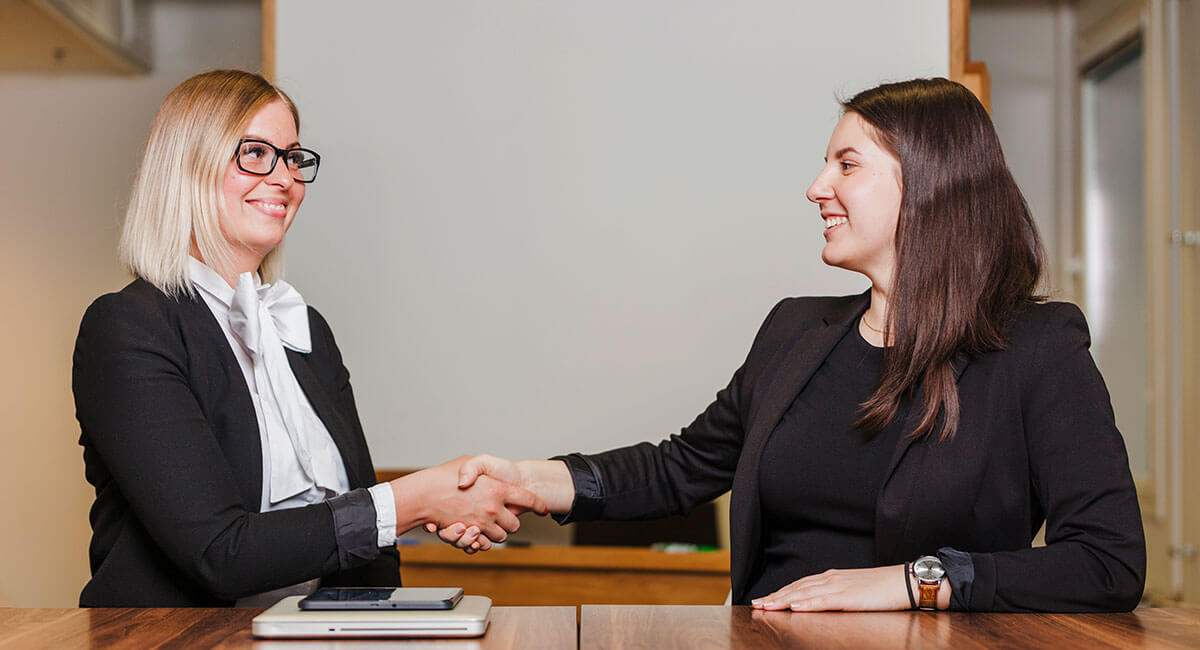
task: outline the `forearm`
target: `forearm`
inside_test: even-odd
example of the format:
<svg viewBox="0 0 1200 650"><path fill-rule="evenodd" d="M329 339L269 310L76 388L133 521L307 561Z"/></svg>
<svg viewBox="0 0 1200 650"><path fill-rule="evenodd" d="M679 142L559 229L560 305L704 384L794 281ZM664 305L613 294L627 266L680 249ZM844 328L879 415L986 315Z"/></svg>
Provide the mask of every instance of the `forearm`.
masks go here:
<svg viewBox="0 0 1200 650"><path fill-rule="evenodd" d="M565 463L558 460L528 460L516 462L521 475L521 486L540 496L545 502L551 513L561 514L569 511L575 498L575 487L569 471Z"/></svg>
<svg viewBox="0 0 1200 650"><path fill-rule="evenodd" d="M430 505L428 491L431 487L424 470L420 472L415 472L390 481L395 505L396 529L397 535L431 520L433 514Z"/></svg>

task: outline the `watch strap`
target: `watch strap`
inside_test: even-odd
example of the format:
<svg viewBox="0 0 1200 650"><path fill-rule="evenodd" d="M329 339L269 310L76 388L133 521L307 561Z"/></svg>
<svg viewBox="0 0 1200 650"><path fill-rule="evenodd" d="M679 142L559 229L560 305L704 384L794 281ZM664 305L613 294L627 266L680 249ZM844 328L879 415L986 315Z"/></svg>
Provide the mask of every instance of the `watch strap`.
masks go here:
<svg viewBox="0 0 1200 650"><path fill-rule="evenodd" d="M940 580L936 583L928 583L918 580L919 600L919 608L923 610L936 610L938 594L940 586Z"/></svg>

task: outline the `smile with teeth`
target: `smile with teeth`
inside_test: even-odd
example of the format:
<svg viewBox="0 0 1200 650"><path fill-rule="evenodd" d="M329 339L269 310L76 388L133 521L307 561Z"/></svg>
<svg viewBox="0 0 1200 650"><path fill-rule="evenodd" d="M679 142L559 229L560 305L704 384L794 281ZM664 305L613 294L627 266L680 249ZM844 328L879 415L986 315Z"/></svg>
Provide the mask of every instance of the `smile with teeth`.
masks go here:
<svg viewBox="0 0 1200 650"><path fill-rule="evenodd" d="M836 216L830 217L824 220L826 230L834 227L848 222L848 218L843 216Z"/></svg>
<svg viewBox="0 0 1200 650"><path fill-rule="evenodd" d="M249 203L267 214L275 216L282 216L286 214L287 205L283 203L277 203L260 200L252 200Z"/></svg>

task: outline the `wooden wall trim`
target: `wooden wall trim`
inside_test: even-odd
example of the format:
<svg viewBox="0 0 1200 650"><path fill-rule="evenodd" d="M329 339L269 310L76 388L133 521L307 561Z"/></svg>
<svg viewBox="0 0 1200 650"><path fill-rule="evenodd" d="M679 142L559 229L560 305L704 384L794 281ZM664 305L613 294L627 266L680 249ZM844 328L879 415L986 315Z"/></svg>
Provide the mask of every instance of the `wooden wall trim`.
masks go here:
<svg viewBox="0 0 1200 650"><path fill-rule="evenodd" d="M261 5L262 33L262 58L261 70L263 76L269 81L275 82L276 64L276 45L275 41L276 29L276 0L262 0Z"/></svg>
<svg viewBox="0 0 1200 650"><path fill-rule="evenodd" d="M950 8L950 53L950 79L964 85L975 94L986 109L990 111L990 75L984 62L970 60L970 0L949 0Z"/></svg>
<svg viewBox="0 0 1200 650"><path fill-rule="evenodd" d="M961 83L969 56L969 26L970 0L950 0L950 24L949 57L950 79Z"/></svg>
<svg viewBox="0 0 1200 650"><path fill-rule="evenodd" d="M376 468L376 481L380 483L390 481L421 470L418 468Z"/></svg>

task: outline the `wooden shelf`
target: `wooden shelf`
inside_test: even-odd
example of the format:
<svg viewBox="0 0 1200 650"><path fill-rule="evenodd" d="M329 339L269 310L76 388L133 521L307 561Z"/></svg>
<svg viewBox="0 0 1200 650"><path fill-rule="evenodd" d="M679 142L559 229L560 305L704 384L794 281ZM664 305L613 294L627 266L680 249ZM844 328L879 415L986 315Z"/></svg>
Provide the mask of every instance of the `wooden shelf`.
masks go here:
<svg viewBox="0 0 1200 650"><path fill-rule="evenodd" d="M46 0L0 0L0 71L33 73L138 74L147 72L150 68L148 51L144 51L144 32L137 41L125 43L114 40L98 26L89 24L84 9L73 10L71 3ZM139 24L143 19L141 14L130 16L130 23Z"/></svg>
<svg viewBox="0 0 1200 650"><path fill-rule="evenodd" d="M489 596L498 605L666 604L675 605L717 605L723 603L729 590L729 553L725 551L685 553L668 553L642 548L566 546L537 546L525 548L503 548L469 556L446 545L430 544L401 547L402 575L405 586L462 586L467 593Z"/></svg>

